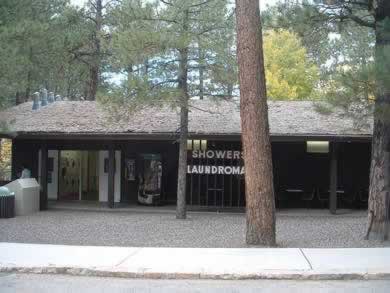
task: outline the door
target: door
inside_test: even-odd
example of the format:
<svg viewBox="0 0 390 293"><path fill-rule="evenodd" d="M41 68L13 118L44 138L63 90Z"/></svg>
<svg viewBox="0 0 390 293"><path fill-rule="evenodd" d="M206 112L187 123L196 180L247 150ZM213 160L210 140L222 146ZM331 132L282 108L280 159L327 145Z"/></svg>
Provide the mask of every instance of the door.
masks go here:
<svg viewBox="0 0 390 293"><path fill-rule="evenodd" d="M59 170L59 185L58 200L80 200L80 177L81 159L81 155L80 151L68 150L70 151L60 151Z"/></svg>
<svg viewBox="0 0 390 293"><path fill-rule="evenodd" d="M59 152L59 161L58 200L83 200L98 201L98 194L99 196L98 187L99 181L98 172L99 160L97 151L64 150Z"/></svg>

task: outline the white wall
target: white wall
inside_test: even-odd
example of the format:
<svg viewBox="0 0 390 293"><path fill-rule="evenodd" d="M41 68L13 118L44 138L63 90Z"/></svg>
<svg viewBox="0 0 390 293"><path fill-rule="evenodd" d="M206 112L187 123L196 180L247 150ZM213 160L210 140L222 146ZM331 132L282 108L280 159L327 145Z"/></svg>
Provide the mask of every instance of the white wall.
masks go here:
<svg viewBox="0 0 390 293"><path fill-rule="evenodd" d="M48 191L48 198L51 199L55 199L55 201L58 197L58 165L59 159L58 161L59 151L57 150L48 150L48 158L53 158L53 164L52 179L52 183L48 183L47 189ZM41 175L41 150L39 150L38 155L38 181L40 185Z"/></svg>
<svg viewBox="0 0 390 293"><path fill-rule="evenodd" d="M99 151L99 201L104 202L108 202L108 173L104 173L104 159L108 157L108 151ZM121 186L121 151L115 151L115 157L116 163L115 161L116 168L115 173L114 196L114 202L120 202Z"/></svg>

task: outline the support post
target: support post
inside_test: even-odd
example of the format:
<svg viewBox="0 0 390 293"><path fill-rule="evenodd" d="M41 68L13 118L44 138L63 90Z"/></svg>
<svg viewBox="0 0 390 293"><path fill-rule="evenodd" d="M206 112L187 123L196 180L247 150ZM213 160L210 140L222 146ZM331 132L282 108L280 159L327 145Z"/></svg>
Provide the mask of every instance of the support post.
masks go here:
<svg viewBox="0 0 390 293"><path fill-rule="evenodd" d="M108 205L110 208L114 208L114 196L115 170L115 151L113 146L110 146L109 150L108 169Z"/></svg>
<svg viewBox="0 0 390 293"><path fill-rule="evenodd" d="M47 146L48 145L44 144L41 147L41 154L40 175L40 183L41 187L40 200L40 210L47 210L48 208L48 187L47 189L48 181L47 183L48 177L47 167L48 163L48 151Z"/></svg>
<svg viewBox="0 0 390 293"><path fill-rule="evenodd" d="M11 181L16 180L18 178L17 173L17 169L16 152L17 148L16 147L16 140L12 140L12 151L11 158L12 156L11 169Z"/></svg>
<svg viewBox="0 0 390 293"><path fill-rule="evenodd" d="M330 146L331 155L330 164L330 186L329 191L330 189L329 205L330 213L332 214L336 214L337 208L337 188L338 182L337 184L338 170L338 150L336 142L332 142Z"/></svg>

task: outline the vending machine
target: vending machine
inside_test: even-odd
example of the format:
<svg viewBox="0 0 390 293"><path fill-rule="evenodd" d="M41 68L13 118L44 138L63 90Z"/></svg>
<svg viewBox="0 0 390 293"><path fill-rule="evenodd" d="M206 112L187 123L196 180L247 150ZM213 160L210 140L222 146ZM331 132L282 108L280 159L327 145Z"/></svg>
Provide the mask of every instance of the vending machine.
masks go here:
<svg viewBox="0 0 390 293"><path fill-rule="evenodd" d="M162 170L162 163L160 154L141 154L140 159L138 171L138 203L146 205L159 205L161 201L161 192Z"/></svg>

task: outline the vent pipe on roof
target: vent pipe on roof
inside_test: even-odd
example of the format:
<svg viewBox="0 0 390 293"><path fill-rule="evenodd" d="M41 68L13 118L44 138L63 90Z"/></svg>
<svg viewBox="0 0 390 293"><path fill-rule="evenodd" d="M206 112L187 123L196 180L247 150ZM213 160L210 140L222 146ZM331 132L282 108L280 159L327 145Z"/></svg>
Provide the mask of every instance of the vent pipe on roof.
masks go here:
<svg viewBox="0 0 390 293"><path fill-rule="evenodd" d="M33 92L33 101L32 110L36 110L39 109L40 105L39 103L40 97L40 96L39 92L35 92L34 94Z"/></svg>
<svg viewBox="0 0 390 293"><path fill-rule="evenodd" d="M54 93L52 92L50 92L48 96L48 103L53 103L55 101L54 97Z"/></svg>
<svg viewBox="0 0 390 293"><path fill-rule="evenodd" d="M47 102L47 98L48 94L46 89L44 87L41 91L41 107L43 107L47 105L48 104Z"/></svg>

